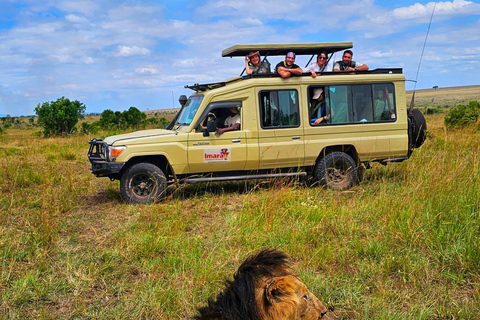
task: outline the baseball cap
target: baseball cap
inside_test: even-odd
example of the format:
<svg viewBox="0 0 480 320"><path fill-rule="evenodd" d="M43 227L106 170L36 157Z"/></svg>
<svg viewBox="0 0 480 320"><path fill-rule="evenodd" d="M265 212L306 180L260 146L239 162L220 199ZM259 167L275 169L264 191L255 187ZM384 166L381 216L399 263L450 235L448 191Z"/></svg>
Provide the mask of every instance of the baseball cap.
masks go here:
<svg viewBox="0 0 480 320"><path fill-rule="evenodd" d="M318 99L323 92L323 88L316 88L315 90L314 88L314 93L312 99Z"/></svg>

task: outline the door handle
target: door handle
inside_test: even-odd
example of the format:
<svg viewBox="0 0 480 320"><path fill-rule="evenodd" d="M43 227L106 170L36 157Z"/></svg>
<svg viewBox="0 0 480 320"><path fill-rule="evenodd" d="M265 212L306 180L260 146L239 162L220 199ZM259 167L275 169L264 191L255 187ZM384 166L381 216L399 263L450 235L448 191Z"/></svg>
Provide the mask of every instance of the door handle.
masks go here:
<svg viewBox="0 0 480 320"><path fill-rule="evenodd" d="M297 140L301 138L300 136L292 136L292 137L293 140Z"/></svg>
<svg viewBox="0 0 480 320"><path fill-rule="evenodd" d="M237 143L241 142L241 139L232 139L232 143Z"/></svg>

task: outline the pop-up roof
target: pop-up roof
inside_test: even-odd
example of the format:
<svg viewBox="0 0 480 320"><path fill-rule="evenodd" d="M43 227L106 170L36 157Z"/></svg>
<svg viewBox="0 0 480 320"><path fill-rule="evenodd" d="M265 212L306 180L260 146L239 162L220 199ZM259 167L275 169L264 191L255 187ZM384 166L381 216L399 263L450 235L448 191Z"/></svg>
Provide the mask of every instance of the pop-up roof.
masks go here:
<svg viewBox="0 0 480 320"><path fill-rule="evenodd" d="M222 57L226 57L245 56L251 52L259 51L261 56L276 56L285 55L292 50L297 55L312 55L317 54L322 51L326 51L329 55L335 52L345 50L353 47L353 42L340 42L338 43L315 43L293 44L264 44L242 45L236 45L228 48L222 51Z"/></svg>

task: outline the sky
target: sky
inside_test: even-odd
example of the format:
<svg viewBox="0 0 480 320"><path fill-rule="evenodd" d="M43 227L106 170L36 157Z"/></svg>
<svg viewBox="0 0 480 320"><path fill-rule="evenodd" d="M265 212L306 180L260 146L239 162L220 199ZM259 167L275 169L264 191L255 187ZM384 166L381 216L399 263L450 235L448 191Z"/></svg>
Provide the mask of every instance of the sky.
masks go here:
<svg viewBox="0 0 480 320"><path fill-rule="evenodd" d="M320 0L259 0L255 1L233 0L166 1L154 0L121 1L105 0L0 0L0 115L23 116L34 115L36 105L64 97L82 102L86 107L86 113L100 113L106 109L122 111L133 106L141 110L150 110L179 107L178 98L183 94L188 96L194 92L183 87L191 84L215 82L241 75L244 65L243 57L221 58L221 51L234 45L342 42L353 41L353 60L370 65L370 69L391 67L402 68L407 80L407 89L472 85L480 85L480 2L459 0L437 2L397 0L328 1ZM297 56L297 64L304 67L310 57ZM284 58L278 56L268 58L273 66ZM419 64L426 39L426 44L419 70ZM339 52L334 59L342 58Z"/></svg>

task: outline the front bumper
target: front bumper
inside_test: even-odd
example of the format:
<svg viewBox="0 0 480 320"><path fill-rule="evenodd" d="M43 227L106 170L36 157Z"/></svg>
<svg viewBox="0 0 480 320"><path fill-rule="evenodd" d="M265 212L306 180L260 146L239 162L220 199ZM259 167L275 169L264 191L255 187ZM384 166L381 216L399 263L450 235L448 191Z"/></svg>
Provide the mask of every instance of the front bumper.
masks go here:
<svg viewBox="0 0 480 320"><path fill-rule="evenodd" d="M114 178L117 173L119 173L125 164L124 162L115 162L109 161L108 156L108 144L101 139L95 138L88 142L90 145L88 153L88 157L91 164L91 172L97 177L109 177Z"/></svg>

